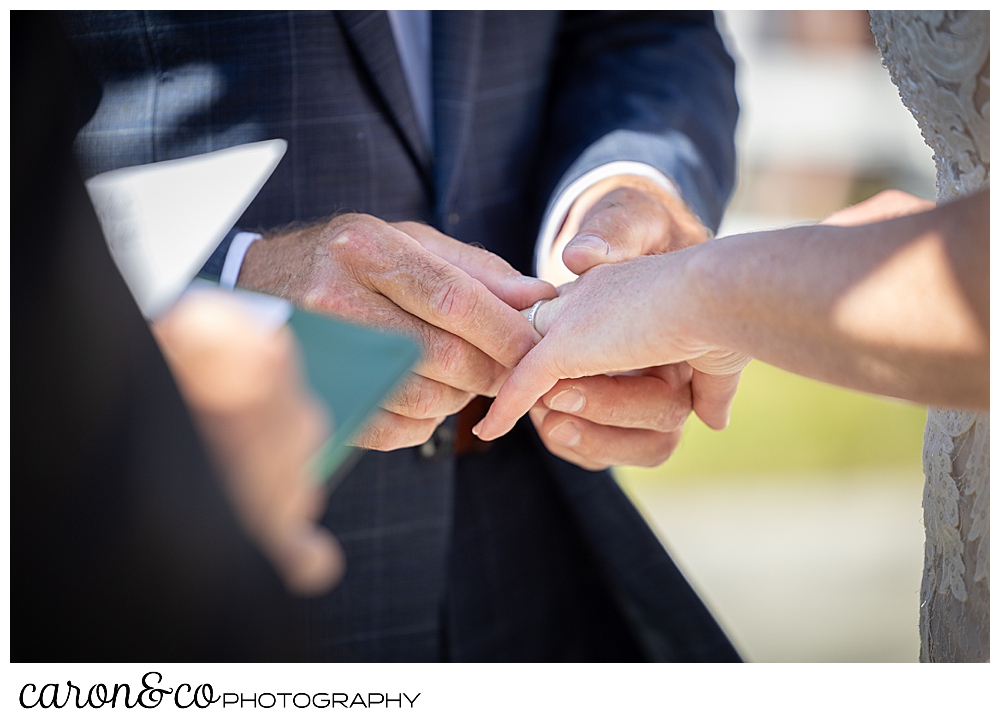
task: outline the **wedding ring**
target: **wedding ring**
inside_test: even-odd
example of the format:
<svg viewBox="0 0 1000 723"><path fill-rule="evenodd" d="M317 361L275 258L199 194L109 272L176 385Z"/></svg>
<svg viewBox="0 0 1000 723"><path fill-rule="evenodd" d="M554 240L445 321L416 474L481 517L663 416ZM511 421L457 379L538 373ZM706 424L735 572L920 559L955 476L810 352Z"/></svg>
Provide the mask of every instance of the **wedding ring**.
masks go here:
<svg viewBox="0 0 1000 723"><path fill-rule="evenodd" d="M540 307L546 300L543 299L538 301L532 306L528 312L527 318L528 322L532 325L536 332L540 333L535 324L535 320L537 312Z"/></svg>

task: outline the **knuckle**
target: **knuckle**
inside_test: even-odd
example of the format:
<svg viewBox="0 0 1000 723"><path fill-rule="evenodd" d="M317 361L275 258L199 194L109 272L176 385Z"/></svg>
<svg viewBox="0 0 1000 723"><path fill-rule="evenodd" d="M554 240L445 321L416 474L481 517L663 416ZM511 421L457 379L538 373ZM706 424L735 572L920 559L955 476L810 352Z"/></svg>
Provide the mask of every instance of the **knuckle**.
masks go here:
<svg viewBox="0 0 1000 723"><path fill-rule="evenodd" d="M692 410L690 393L680 399L670 399L656 408L650 425L652 429L661 432L671 432L682 426Z"/></svg>
<svg viewBox="0 0 1000 723"><path fill-rule="evenodd" d="M436 365L443 345L442 336L447 336L447 334L434 326L424 323L421 321L417 321L411 325L411 334L421 349L424 363L429 362Z"/></svg>
<svg viewBox="0 0 1000 723"><path fill-rule="evenodd" d="M380 414L378 419L367 427L352 443L360 448L382 451L390 451L422 445L430 439L439 422L439 418L423 419L419 420L390 414Z"/></svg>
<svg viewBox="0 0 1000 723"><path fill-rule="evenodd" d="M447 273L436 285L431 297L430 303L435 313L448 320L457 330L463 330L469 327L474 320L476 309L476 300L463 286L454 274Z"/></svg>
<svg viewBox="0 0 1000 723"><path fill-rule="evenodd" d="M347 316L349 312L342 296L334 292L326 283L314 283L303 292L300 302L305 309L327 313L339 316Z"/></svg>
<svg viewBox="0 0 1000 723"><path fill-rule="evenodd" d="M305 309L345 319L357 321L367 320L379 312L378 308L372 305L372 298L370 293L362 287L359 276L352 271L348 277L331 282L319 279L303 292L300 303Z"/></svg>
<svg viewBox="0 0 1000 723"><path fill-rule="evenodd" d="M481 256L483 259L483 265L491 272L498 275L517 275L517 273L511 265L504 259L498 255L487 250L473 247L469 247L469 251Z"/></svg>
<svg viewBox="0 0 1000 723"><path fill-rule="evenodd" d="M326 250L338 257L344 266L356 272L371 267L377 270L381 269L389 262L384 252L387 239L387 225L378 219L366 214L349 214L335 218L328 226L326 233Z"/></svg>
<svg viewBox="0 0 1000 723"><path fill-rule="evenodd" d="M357 445L370 449L380 451L392 451L407 446L403 425L391 417L383 415L378 421L370 426L366 432L362 444Z"/></svg>
<svg viewBox="0 0 1000 723"><path fill-rule="evenodd" d="M450 334L442 335L437 339L433 353L436 364L445 378L450 379L464 376L472 365L473 350L471 346L461 338Z"/></svg>
<svg viewBox="0 0 1000 723"><path fill-rule="evenodd" d="M401 410L411 408L413 404L414 391L412 381L408 379L389 393L382 406L388 410L397 413Z"/></svg>
<svg viewBox="0 0 1000 723"><path fill-rule="evenodd" d="M385 451L385 440L384 417L380 417L368 425L357 437L353 443L360 448L375 450Z"/></svg>
<svg viewBox="0 0 1000 723"><path fill-rule="evenodd" d="M442 402L440 388L434 383L420 381L412 386L408 407L412 412L412 416L421 419L436 417Z"/></svg>
<svg viewBox="0 0 1000 723"><path fill-rule="evenodd" d="M330 244L347 249L351 249L363 244L370 237L371 217L360 214L346 214L331 221L327 228L328 240Z"/></svg>

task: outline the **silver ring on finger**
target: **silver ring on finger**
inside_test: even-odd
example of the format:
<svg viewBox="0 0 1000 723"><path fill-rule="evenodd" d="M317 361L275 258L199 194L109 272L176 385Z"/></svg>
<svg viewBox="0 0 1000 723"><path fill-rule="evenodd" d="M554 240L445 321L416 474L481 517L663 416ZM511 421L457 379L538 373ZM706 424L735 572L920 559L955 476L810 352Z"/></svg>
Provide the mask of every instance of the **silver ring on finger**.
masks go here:
<svg viewBox="0 0 1000 723"><path fill-rule="evenodd" d="M537 312L540 307L546 300L543 299L538 301L532 306L528 312L527 319L532 326L537 333L541 334L535 325L535 321Z"/></svg>

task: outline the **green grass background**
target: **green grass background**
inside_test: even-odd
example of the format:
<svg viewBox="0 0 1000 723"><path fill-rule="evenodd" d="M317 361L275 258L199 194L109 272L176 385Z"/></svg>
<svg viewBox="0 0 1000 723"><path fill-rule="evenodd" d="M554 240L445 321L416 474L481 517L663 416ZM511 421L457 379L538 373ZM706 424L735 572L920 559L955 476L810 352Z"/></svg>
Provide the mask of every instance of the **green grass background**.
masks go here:
<svg viewBox="0 0 1000 723"><path fill-rule="evenodd" d="M664 482L717 477L747 476L758 479L771 474L784 477L790 474L873 469L919 470L926 407L854 392L794 375L755 360L746 369L733 405L729 428L720 432L711 430L692 415L687 422L682 440L670 459L657 468L620 467L614 471L623 484Z"/></svg>

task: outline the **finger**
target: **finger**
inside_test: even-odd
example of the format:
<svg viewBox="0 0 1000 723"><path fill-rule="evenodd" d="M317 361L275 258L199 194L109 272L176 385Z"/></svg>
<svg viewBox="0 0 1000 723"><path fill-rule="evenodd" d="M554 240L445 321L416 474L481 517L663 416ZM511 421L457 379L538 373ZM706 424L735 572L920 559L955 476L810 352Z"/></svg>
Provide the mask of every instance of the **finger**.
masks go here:
<svg viewBox="0 0 1000 723"><path fill-rule="evenodd" d="M401 309L392 301L380 295L372 295L364 299L364 305L352 310L350 317L357 323L395 331L414 339L421 348L421 358L414 367L413 372L427 378L469 393L494 396L507 376L508 369L485 352L459 337L436 327L421 319Z"/></svg>
<svg viewBox="0 0 1000 723"><path fill-rule="evenodd" d="M498 393L487 414L473 429L473 433L485 441L491 441L509 432L517 421L550 389L562 378L549 356L549 346L544 338L511 372Z"/></svg>
<svg viewBox="0 0 1000 723"><path fill-rule="evenodd" d="M446 235L426 224L415 222L403 222L391 225L416 239L424 248L466 272L469 276L483 283L488 290L514 309L529 307L538 300L556 297L556 291L552 285L539 279L521 274L502 258L484 249L464 243Z"/></svg>
<svg viewBox="0 0 1000 723"><path fill-rule="evenodd" d="M483 284L443 259L418 246L409 253L401 253L396 259L386 260L381 270L368 276L373 288L410 313L434 326L450 332L474 345L508 368L514 366L539 339L538 335L518 312L491 293Z"/></svg>
<svg viewBox="0 0 1000 723"><path fill-rule="evenodd" d="M288 590L296 595L313 596L322 594L333 588L343 577L345 569L345 560L342 547L328 530L313 524L304 524L285 531L272 547L271 556Z"/></svg>
<svg viewBox="0 0 1000 723"><path fill-rule="evenodd" d="M675 385L659 376L613 376L602 375L572 380L560 380L541 400L549 409L569 414L605 426L666 432L673 431L682 427L692 408L691 388L689 382Z"/></svg>
<svg viewBox="0 0 1000 723"><path fill-rule="evenodd" d="M466 406L476 395L416 374L410 374L378 405L384 410L415 419L434 419L456 413Z"/></svg>
<svg viewBox="0 0 1000 723"><path fill-rule="evenodd" d="M563 459L584 469L595 471L606 469L608 465L602 465L586 459L578 454L570 447L566 447L546 440L543 430L545 419L553 412L539 402L532 407L528 414L542 442L550 452Z"/></svg>
<svg viewBox="0 0 1000 723"><path fill-rule="evenodd" d="M723 375L712 375L694 369L691 383L693 410L702 421L712 429L719 430L725 429L729 423L731 406L739 383L741 372Z"/></svg>
<svg viewBox="0 0 1000 723"><path fill-rule="evenodd" d="M679 249L705 239L707 234L696 218L664 190L650 182L642 187L619 187L604 195L585 213L575 236L563 251L563 262L573 273L581 274L599 264L616 263L643 255Z"/></svg>
<svg viewBox="0 0 1000 723"><path fill-rule="evenodd" d="M596 424L578 417L550 410L538 426L540 438L553 453L586 469L596 470L618 465L631 465L649 467L658 466L670 456L680 441L681 429L665 433L642 429L626 429Z"/></svg>
<svg viewBox="0 0 1000 723"><path fill-rule="evenodd" d="M444 417L427 420L414 419L382 410L377 410L362 431L357 434L351 444L356 447L381 451L391 451L397 449L419 446L428 441L437 427L444 421Z"/></svg>
<svg viewBox="0 0 1000 723"><path fill-rule="evenodd" d="M422 332L423 339L420 343L425 352L413 369L414 373L456 389L476 395L495 396L509 373L509 369L490 357L486 353L459 337L426 324Z"/></svg>
<svg viewBox="0 0 1000 723"><path fill-rule="evenodd" d="M562 297L550 300L542 300L535 312L532 324L534 328L543 338L551 327L561 308L563 303ZM521 310L521 314L527 319L530 312L530 308Z"/></svg>
<svg viewBox="0 0 1000 723"><path fill-rule="evenodd" d="M529 410L529 417L536 429L540 429L545 418L551 411L539 401Z"/></svg>

